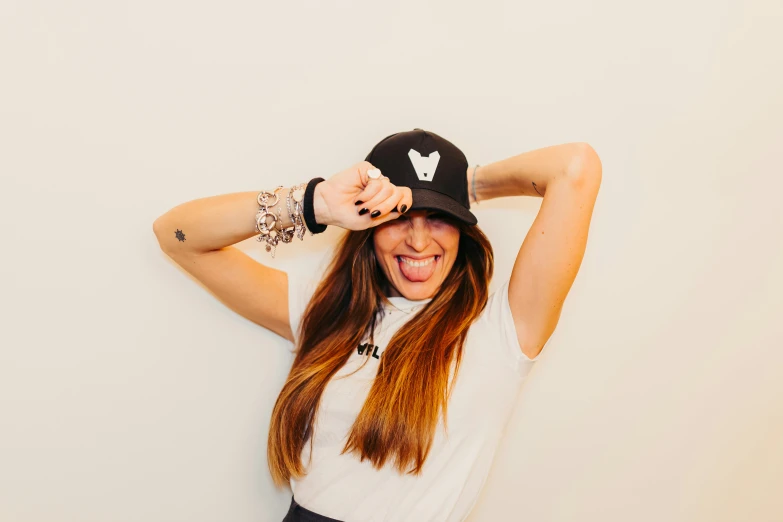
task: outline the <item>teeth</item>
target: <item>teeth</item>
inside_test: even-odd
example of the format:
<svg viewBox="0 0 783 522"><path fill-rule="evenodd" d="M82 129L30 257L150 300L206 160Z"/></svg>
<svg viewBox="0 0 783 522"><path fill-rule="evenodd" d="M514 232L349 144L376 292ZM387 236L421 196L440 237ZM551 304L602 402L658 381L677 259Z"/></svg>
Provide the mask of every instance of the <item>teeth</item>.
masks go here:
<svg viewBox="0 0 783 522"><path fill-rule="evenodd" d="M417 267L429 265L431 263L435 261L435 256L428 258L424 260L415 260L407 258L403 256L398 256L402 261L411 266Z"/></svg>

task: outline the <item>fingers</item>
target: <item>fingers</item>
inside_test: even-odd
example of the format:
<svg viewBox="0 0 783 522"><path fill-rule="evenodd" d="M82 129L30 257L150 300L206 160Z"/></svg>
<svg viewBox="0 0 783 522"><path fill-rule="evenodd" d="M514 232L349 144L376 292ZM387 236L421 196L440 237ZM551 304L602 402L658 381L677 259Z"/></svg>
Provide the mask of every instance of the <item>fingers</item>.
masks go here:
<svg viewBox="0 0 783 522"><path fill-rule="evenodd" d="M356 207L360 216L365 216L371 226L399 217L401 209L408 210L412 204L412 194L409 187L396 187L382 172L380 178L373 178L368 174L377 167L366 161L359 164L358 170L361 182L364 188L355 198Z"/></svg>
<svg viewBox="0 0 783 522"><path fill-rule="evenodd" d="M356 202L360 201L364 204L358 204L365 207L372 201L374 205L390 196L394 187L389 180L389 179L384 176L378 179L370 179L366 186L356 197ZM377 197L381 193L383 193L381 197Z"/></svg>
<svg viewBox="0 0 783 522"><path fill-rule="evenodd" d="M368 216L373 226L390 220L395 219L401 215L400 210L404 208L406 211L412 205L412 196L410 188L406 187L399 187L389 184L391 191L388 197L383 197L387 189L383 189L370 201L366 204L361 206L370 210L363 215Z"/></svg>

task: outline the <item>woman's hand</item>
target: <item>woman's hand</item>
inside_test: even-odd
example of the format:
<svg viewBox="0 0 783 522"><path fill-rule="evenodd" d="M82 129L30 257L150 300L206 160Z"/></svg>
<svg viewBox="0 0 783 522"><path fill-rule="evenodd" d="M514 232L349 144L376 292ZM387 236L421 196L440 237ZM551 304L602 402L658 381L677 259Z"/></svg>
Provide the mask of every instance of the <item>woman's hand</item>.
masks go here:
<svg viewBox="0 0 783 522"><path fill-rule="evenodd" d="M334 225L351 230L363 230L396 218L412 206L412 194L410 188L394 186L383 174L379 179L369 178L368 171L375 168L370 162L362 161L316 185L313 202L316 222L325 225Z"/></svg>

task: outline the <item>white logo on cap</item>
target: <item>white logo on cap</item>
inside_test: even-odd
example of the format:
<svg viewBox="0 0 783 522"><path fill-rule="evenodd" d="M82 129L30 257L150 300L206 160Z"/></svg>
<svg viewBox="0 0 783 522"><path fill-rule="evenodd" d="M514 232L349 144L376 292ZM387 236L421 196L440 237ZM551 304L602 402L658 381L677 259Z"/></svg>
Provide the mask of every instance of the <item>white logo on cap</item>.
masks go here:
<svg viewBox="0 0 783 522"><path fill-rule="evenodd" d="M418 179L422 181L432 181L440 158L440 154L436 151L432 152L428 157L422 157L419 152L411 148L408 153L410 159L416 172Z"/></svg>

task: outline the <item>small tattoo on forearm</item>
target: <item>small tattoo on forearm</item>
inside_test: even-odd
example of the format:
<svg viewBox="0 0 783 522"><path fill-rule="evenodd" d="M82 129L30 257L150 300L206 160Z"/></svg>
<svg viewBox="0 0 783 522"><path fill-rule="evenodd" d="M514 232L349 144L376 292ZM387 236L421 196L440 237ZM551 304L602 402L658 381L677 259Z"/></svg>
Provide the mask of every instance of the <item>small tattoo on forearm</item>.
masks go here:
<svg viewBox="0 0 783 522"><path fill-rule="evenodd" d="M185 234L179 229L177 229L175 233L176 238L180 241L183 242L185 241Z"/></svg>
<svg viewBox="0 0 783 522"><path fill-rule="evenodd" d="M543 197L543 195L539 192L535 182L532 182L532 184L537 193Z"/></svg>

